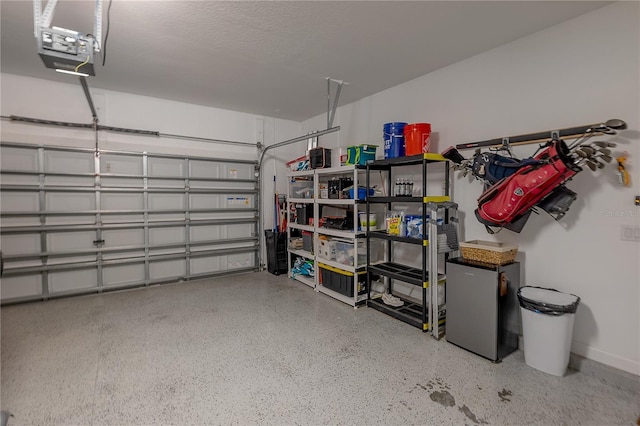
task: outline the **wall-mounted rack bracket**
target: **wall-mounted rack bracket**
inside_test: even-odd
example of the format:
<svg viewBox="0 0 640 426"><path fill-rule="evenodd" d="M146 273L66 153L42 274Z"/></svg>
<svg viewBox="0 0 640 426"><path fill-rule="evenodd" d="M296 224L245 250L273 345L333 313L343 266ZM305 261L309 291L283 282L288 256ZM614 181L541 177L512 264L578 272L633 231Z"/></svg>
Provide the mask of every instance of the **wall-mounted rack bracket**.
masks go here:
<svg viewBox="0 0 640 426"><path fill-rule="evenodd" d="M623 130L627 128L627 123L620 119L610 119L603 123L599 123L582 126L547 131L513 136L493 139L469 143L465 143L456 145L457 150L467 149L493 147L499 148L504 146L506 140L510 146L545 142L550 139L558 139L562 138L571 139L581 138L601 134L615 135L618 130Z"/></svg>

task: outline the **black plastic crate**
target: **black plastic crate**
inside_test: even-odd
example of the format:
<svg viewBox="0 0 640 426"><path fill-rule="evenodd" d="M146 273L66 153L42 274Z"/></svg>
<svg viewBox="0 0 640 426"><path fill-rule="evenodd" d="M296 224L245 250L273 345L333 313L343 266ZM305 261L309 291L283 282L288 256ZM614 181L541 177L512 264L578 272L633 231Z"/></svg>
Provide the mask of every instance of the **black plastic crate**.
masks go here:
<svg viewBox="0 0 640 426"><path fill-rule="evenodd" d="M350 272L341 270L337 268L319 263L320 271L320 277L323 287L327 288L349 297L354 297L354 274ZM366 271L357 272L357 286L358 294L362 294L366 293Z"/></svg>
<svg viewBox="0 0 640 426"><path fill-rule="evenodd" d="M275 275L286 274L288 270L287 255L287 234L284 232L275 232L272 230L265 230L266 245L267 251L267 271Z"/></svg>
<svg viewBox="0 0 640 426"><path fill-rule="evenodd" d="M310 165L311 169L322 168L327 168L331 167L331 149L323 148L313 148L309 152Z"/></svg>

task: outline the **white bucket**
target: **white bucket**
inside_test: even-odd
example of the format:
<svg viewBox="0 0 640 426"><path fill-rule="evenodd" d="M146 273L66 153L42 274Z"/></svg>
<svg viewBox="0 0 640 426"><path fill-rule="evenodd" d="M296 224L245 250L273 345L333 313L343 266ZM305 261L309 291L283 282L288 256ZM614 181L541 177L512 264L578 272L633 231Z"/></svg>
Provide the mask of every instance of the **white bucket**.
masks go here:
<svg viewBox="0 0 640 426"><path fill-rule="evenodd" d="M369 225L370 229L376 229L377 223L377 214L375 213L370 213L368 216L368 221L367 218L367 213L365 212L361 212L360 214L359 212L359 217L360 225L363 230L366 230L367 224Z"/></svg>

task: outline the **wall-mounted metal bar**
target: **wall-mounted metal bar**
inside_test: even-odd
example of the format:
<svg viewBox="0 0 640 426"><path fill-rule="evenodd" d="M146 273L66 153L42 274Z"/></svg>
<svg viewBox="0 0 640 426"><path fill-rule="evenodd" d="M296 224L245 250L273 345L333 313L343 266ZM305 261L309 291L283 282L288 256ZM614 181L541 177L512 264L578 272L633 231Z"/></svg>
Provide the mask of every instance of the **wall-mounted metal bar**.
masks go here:
<svg viewBox="0 0 640 426"><path fill-rule="evenodd" d="M549 130L549 131L526 134L499 138L476 142L455 145L457 149L466 149L502 146L505 139L507 139L509 145L516 145L546 142L556 135L561 138L568 138L570 139L583 136L587 134L615 134L615 130L622 130L628 128L624 120L612 119L603 123L599 123L569 128Z"/></svg>

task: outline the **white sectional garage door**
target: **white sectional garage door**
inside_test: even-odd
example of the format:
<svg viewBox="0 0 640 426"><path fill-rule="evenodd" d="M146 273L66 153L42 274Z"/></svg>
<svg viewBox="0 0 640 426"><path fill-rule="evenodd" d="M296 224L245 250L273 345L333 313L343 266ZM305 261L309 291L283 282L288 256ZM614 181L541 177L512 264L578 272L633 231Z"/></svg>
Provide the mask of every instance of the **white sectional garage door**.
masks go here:
<svg viewBox="0 0 640 426"><path fill-rule="evenodd" d="M94 150L6 143L1 143L1 225L0 229L1 247L5 267L0 289L1 302L6 303L93 292L256 270L258 262L256 162L158 154L100 150L98 156Z"/></svg>

